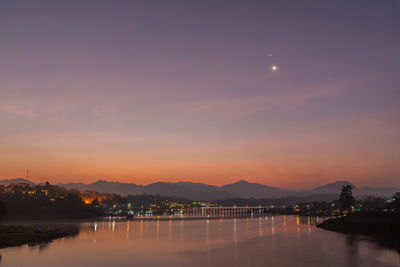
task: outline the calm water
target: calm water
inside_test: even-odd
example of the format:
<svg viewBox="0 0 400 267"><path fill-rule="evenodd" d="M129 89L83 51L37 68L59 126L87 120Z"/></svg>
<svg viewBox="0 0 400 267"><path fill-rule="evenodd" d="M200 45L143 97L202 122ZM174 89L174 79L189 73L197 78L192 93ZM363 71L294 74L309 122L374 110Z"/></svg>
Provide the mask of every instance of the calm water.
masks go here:
<svg viewBox="0 0 400 267"><path fill-rule="evenodd" d="M344 235L326 231L316 228L313 224L313 218L302 218L294 216L277 216L275 217L221 220L179 221L106 221L94 223L80 223L81 230L78 236L56 240L49 244L31 247L26 245L12 248L1 249L1 266L94 266L98 267L107 266L225 266L278 266L282 267L323 266L369 266L373 267L382 266L400 266L400 256L395 250L379 248L375 243L364 240L355 239Z"/></svg>

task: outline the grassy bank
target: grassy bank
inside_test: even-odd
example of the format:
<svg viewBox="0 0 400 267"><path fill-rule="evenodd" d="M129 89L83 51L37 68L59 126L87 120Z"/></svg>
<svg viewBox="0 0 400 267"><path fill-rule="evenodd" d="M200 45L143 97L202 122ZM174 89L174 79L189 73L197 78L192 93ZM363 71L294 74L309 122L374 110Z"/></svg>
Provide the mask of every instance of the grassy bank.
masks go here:
<svg viewBox="0 0 400 267"><path fill-rule="evenodd" d="M55 239L64 237L77 235L79 232L79 228L76 226L56 226L58 227L48 225L32 226L8 226L0 225L0 248L2 248L27 244L32 245L39 243L45 242L49 242Z"/></svg>

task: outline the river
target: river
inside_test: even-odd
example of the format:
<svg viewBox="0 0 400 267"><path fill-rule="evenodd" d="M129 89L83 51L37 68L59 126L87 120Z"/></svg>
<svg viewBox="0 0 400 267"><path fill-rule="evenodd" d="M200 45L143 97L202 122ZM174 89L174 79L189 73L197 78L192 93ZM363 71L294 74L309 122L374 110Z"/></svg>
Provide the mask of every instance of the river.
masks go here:
<svg viewBox="0 0 400 267"><path fill-rule="evenodd" d="M58 266L63 267L94 266L98 267L113 266L160 266L164 267L191 266L198 267L213 266L251 266L255 267L262 266L296 267L311 266L353 266L400 266L400 255L394 250L381 247L376 243L364 238L355 238L342 234L326 231L315 227L316 218L292 216L269 216L258 218L199 220L173 220L151 221L107 219L101 221L80 223L80 232L78 236L59 239L47 244L32 246L27 245L2 249L0 251L1 258L0 266L35 266L48 267Z"/></svg>

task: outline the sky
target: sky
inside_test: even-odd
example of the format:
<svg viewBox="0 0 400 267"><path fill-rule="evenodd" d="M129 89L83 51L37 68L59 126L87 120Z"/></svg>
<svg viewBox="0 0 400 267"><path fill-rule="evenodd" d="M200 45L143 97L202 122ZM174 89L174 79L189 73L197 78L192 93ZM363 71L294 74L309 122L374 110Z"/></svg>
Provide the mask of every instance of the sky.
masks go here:
<svg viewBox="0 0 400 267"><path fill-rule="evenodd" d="M338 180L347 180L358 186L400 186L400 1L390 0L288 0L262 1L257 0L149 1L59 1L22 1L0 0L0 179L25 177L27 168L31 173L30 179L39 182L93 182L99 179L147 184L157 181L191 181L220 185L244 179L254 182L291 189L303 189Z"/></svg>

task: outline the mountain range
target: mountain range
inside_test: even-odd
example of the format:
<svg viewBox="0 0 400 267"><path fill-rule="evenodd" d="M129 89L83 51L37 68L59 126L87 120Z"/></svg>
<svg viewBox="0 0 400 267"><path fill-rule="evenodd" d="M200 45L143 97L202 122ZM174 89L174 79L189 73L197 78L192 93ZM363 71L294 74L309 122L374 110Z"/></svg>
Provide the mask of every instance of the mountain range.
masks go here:
<svg viewBox="0 0 400 267"><path fill-rule="evenodd" d="M112 193L126 195L150 194L181 197L193 200L203 200L207 201L214 200L222 200L239 198L248 199L254 198L257 199L266 198L271 199L297 197L303 197L318 196L318 198L325 199L329 194L329 198L337 197L344 185L352 185L354 196L361 198L367 196L377 196L388 197L400 191L400 188L390 187L381 188L361 187L356 187L348 181L339 181L321 186L308 190L298 191L294 191L241 180L235 183L219 186L210 185L201 183L185 182L178 182L174 183L168 182L158 182L147 185L139 185L132 183L124 183L99 180L91 184L77 183L59 183L56 185L69 189L77 189L81 191L96 191L102 193ZM0 180L0 184L23 183L34 185L34 183L23 178Z"/></svg>

